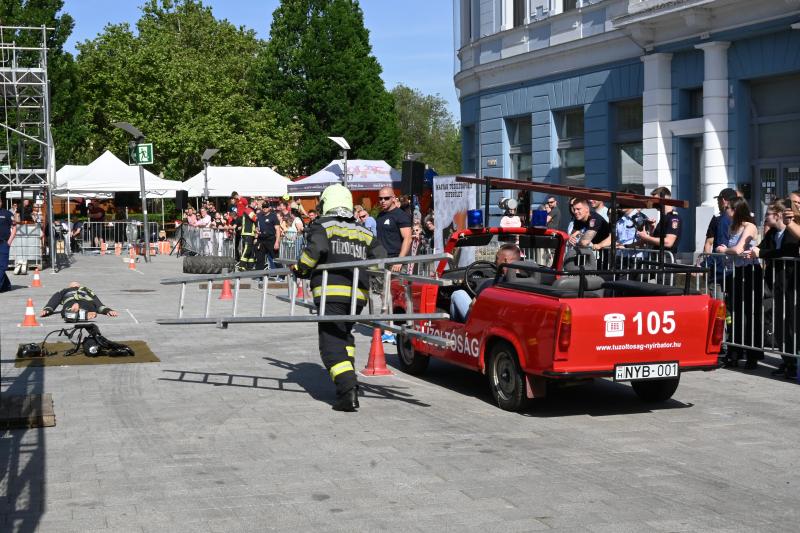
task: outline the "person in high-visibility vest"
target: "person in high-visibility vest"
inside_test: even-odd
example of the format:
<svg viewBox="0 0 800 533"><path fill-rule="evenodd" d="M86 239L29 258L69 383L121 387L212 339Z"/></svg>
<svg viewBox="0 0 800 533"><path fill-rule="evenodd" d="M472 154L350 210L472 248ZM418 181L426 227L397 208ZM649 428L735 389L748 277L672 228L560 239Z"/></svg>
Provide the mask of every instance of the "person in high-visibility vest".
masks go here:
<svg viewBox="0 0 800 533"><path fill-rule="evenodd" d="M257 225L256 202L255 198L251 198L248 206L243 209L241 216L241 245L242 249L240 259L238 265L238 270L242 271L247 270L252 270L255 266L255 257L254 253L255 247L255 241L257 233Z"/></svg>
<svg viewBox="0 0 800 533"><path fill-rule="evenodd" d="M321 264L352 262L386 257L386 252L369 230L357 224L354 218L352 196L349 190L339 183L326 188L320 197L320 217L307 228L307 243L297 263L292 267L297 277L310 278L314 301L319 306L323 292L326 298L325 315L351 315L351 295L356 291L357 305L356 314L360 313L368 299L369 286L367 272L360 271L357 286L353 287L353 269L328 270L327 286L322 284L322 271L314 267ZM334 410L352 412L359 407L355 366L355 345L352 330L354 322L350 321L318 322L319 347L321 358L336 388L337 399L333 406Z"/></svg>

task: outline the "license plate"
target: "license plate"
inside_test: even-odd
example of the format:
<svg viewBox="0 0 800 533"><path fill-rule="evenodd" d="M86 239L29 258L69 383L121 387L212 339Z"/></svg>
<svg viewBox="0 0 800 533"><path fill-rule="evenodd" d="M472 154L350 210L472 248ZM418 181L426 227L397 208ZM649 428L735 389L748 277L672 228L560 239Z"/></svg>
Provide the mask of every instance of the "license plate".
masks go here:
<svg viewBox="0 0 800 533"><path fill-rule="evenodd" d="M615 366L615 370L614 381L635 381L653 379L676 378L679 373L679 367L678 362L665 362L661 363L652 363L620 365Z"/></svg>

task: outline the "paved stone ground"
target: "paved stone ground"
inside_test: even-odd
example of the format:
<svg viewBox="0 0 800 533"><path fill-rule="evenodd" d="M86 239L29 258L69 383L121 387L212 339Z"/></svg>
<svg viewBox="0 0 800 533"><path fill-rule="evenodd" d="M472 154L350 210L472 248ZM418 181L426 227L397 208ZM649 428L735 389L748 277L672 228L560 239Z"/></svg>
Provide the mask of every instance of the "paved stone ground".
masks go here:
<svg viewBox="0 0 800 533"><path fill-rule="evenodd" d="M179 260L160 257L133 273L116 257L82 257L67 271L43 274L44 289L20 289L0 296L3 393L51 392L58 421L53 428L0 432L0 530L5 531L331 531L760 531L796 531L800 522L800 481L798 461L800 387L795 383L770 378L768 365L750 373L729 370L686 374L673 400L652 410L639 402L629 387L604 381L561 391L520 416L494 408L482 377L435 361L423 380L404 375L363 379L362 410L356 414L331 412L332 388L317 356L315 325L232 326L228 331L205 326L169 327L154 325L155 318L174 315L178 288L159 286L158 279L178 273ZM40 309L49 294L74 279L92 285L122 317L99 319L104 333L113 339L146 339L162 363L20 369L12 367L16 344L38 340L59 320L47 318L43 329L18 329L28 295ZM364 366L370 339L358 337L358 366ZM243 310L258 308L258 291L247 291ZM189 307L200 309L202 292L194 288Z"/></svg>

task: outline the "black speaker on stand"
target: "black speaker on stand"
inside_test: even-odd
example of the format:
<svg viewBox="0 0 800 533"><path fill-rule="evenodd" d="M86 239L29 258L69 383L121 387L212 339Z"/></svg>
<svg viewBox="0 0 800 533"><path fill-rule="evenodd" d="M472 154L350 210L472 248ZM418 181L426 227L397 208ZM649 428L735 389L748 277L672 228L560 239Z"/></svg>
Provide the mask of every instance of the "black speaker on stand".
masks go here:
<svg viewBox="0 0 800 533"><path fill-rule="evenodd" d="M419 161L404 160L402 164L402 171L401 192L403 195L416 196L418 197L422 195L424 182L425 164Z"/></svg>
<svg viewBox="0 0 800 533"><path fill-rule="evenodd" d="M177 210L181 212L185 210L189 206L189 202L188 191L182 190L178 190L180 191L176 191L176 195L175 200Z"/></svg>

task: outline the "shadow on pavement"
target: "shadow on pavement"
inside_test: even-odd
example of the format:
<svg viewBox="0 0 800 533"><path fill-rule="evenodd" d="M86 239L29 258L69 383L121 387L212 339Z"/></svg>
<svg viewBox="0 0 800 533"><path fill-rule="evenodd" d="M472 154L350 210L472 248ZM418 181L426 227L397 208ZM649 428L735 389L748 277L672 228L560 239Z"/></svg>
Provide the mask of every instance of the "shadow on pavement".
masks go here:
<svg viewBox="0 0 800 533"><path fill-rule="evenodd" d="M776 380L780 382L793 383L798 384L798 378L786 378L784 374L772 374L783 362L780 356L775 355L765 354L764 359L760 361L757 369L744 369L745 359L740 359L736 367L726 367L720 370L737 372L743 374L766 379Z"/></svg>
<svg viewBox="0 0 800 533"><path fill-rule="evenodd" d="M36 531L45 509L46 493L45 473L46 467L45 428L0 430L0 530L24 533ZM21 370L18 376L0 378L0 393L4 396L22 396L30 394L44 394L44 367L28 367Z"/></svg>
<svg viewBox="0 0 800 533"><path fill-rule="evenodd" d="M548 387L548 397L533 400L530 407L519 414L530 417L555 417L585 415L598 417L659 411L692 407L692 404L683 403L673 399L662 403L648 404L641 401L629 385L601 379L564 387ZM430 384L440 386L461 395L478 399L494 406L495 402L492 396L485 376L479 373L434 359L432 359L425 375L415 377ZM400 372L397 361L397 355L387 355L387 364Z"/></svg>
<svg viewBox="0 0 800 533"><path fill-rule="evenodd" d="M288 392L305 392L316 400L330 404L335 401L334 390L327 373L321 365L307 362L292 363L268 357L263 358L271 365L288 371L285 378L239 374L205 372L185 370L163 370L174 375L159 380L219 386L239 387ZM377 385L359 380L360 397L367 398L398 401L421 407L428 407L430 405L415 399L411 394L404 392L405 387Z"/></svg>

